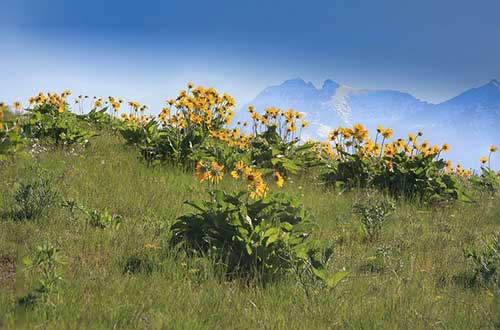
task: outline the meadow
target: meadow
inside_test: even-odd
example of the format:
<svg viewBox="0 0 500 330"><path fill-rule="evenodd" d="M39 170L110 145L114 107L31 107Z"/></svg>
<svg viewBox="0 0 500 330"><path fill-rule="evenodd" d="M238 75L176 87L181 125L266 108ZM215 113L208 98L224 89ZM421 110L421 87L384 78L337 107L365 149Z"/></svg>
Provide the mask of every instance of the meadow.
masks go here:
<svg viewBox="0 0 500 330"><path fill-rule="evenodd" d="M85 97L77 97L70 113L69 92L34 97L22 113L20 103L2 109L0 178L0 329L456 329L498 329L500 325L500 188L498 174L492 169L491 156L497 149L492 145L479 173L448 162L442 157L450 146L433 146L418 132L402 139L392 139L391 130L380 127L373 141L361 125L334 130L328 142L300 141L300 130L308 127L298 112L270 108L262 115L249 108L251 120L229 129L235 101L208 89L190 87L168 103L158 117L146 116L143 106L129 101L130 114L119 115L121 100L89 100L90 113L78 114Z"/></svg>

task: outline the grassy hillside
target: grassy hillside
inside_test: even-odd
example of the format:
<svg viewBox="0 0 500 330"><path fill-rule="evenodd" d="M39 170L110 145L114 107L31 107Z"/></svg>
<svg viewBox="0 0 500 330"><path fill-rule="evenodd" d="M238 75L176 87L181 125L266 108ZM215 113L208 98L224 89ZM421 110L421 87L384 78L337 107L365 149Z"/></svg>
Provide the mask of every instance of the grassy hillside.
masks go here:
<svg viewBox="0 0 500 330"><path fill-rule="evenodd" d="M329 266L333 272L346 268L351 274L333 290L301 286L293 276L263 285L256 281L225 280L207 260L176 255L168 246L170 223L190 209L182 201L205 196L207 188L196 181L192 172L169 166L148 167L134 148L124 146L122 138L109 132L93 139L88 148L74 150L57 148L39 152L33 157L19 157L0 166L0 191L0 328L7 329L251 329L492 329L500 327L498 300L488 286L475 282L473 268L465 255L468 248L481 248L483 238L495 231L500 223L500 198L484 193L473 196L474 203L455 202L435 207L397 200L395 210L383 225L378 237L369 240L352 205L366 197L366 191L343 192L314 183L307 177L293 177L282 189L298 198L312 214L318 225L314 235L334 241L334 254ZM65 263L62 267L61 280L54 292L31 308L19 306L18 301L36 287L40 274L22 263L22 259L33 254L37 246L48 243L58 247ZM18 206L14 198L21 184L41 177L48 178L61 197L45 216L32 220L17 220L14 212ZM61 206L63 199L72 199L90 209L103 210L122 216L121 226L116 229L100 229L89 225L82 213ZM236 184L227 177L221 183L222 188L230 188Z"/></svg>

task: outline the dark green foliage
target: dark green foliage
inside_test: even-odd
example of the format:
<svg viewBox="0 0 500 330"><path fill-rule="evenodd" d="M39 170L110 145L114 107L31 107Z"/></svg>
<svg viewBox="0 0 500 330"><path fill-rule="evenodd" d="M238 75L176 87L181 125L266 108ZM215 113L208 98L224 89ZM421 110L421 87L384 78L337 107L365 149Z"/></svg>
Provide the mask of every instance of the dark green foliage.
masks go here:
<svg viewBox="0 0 500 330"><path fill-rule="evenodd" d="M390 213L395 210L394 204L390 201L386 199L369 196L367 198L355 204L353 208L354 212L360 214L362 224L368 239L368 240L372 241L378 238L383 225L387 220Z"/></svg>
<svg viewBox="0 0 500 330"><path fill-rule="evenodd" d="M500 191L500 178L496 172L490 168L482 166L481 169L481 174L479 175L472 176L471 179L472 184L485 190L489 192L494 193Z"/></svg>
<svg viewBox="0 0 500 330"><path fill-rule="evenodd" d="M21 121L22 125L22 133L25 137L46 140L54 143L57 145L67 145L76 144L85 145L90 141L88 140L97 134L89 130L84 127L87 123L79 119L78 116L68 111L61 112L60 114L56 106L49 104L41 104L36 107Z"/></svg>
<svg viewBox="0 0 500 330"><path fill-rule="evenodd" d="M61 268L65 263L59 249L50 244L43 244L45 245L38 246L32 256L24 257L23 262L29 271L35 272L38 276L38 287L34 289L34 290L18 300L18 305L25 307L32 307L41 299L48 300L50 294L56 291L58 283L62 280L62 270Z"/></svg>
<svg viewBox="0 0 500 330"><path fill-rule="evenodd" d="M275 127L268 127L265 131L257 135L251 143L249 147L249 156L251 163L260 168L274 169L285 175L290 174L296 174L301 171L304 171L320 164L316 157L316 153L312 151L313 143L300 144L298 138L291 141L284 140L277 132Z"/></svg>
<svg viewBox="0 0 500 330"><path fill-rule="evenodd" d="M155 266L154 261L148 255L144 254L136 254L138 255L133 255L126 258L123 262L123 272L127 274L151 274Z"/></svg>
<svg viewBox="0 0 500 330"><path fill-rule="evenodd" d="M115 229L119 227L121 223L121 217L117 215L113 215L106 211L102 212L96 210L92 210L88 212L89 220L89 224L95 227L103 229L107 228L111 228Z"/></svg>
<svg viewBox="0 0 500 330"><path fill-rule="evenodd" d="M13 125L15 123L4 120L0 120L0 162L5 160L9 157L20 151L24 143L24 141L21 136L18 128Z"/></svg>
<svg viewBox="0 0 500 330"><path fill-rule="evenodd" d="M353 155L345 153L343 161L337 161L331 162L322 176L323 177L323 181L329 184L334 184L338 187L350 189L367 187L370 183L377 170L377 166L372 158L362 157L357 154L353 154Z"/></svg>
<svg viewBox="0 0 500 330"><path fill-rule="evenodd" d="M108 127L114 127L115 123L116 124L120 122L107 113L109 107L105 107L99 110L96 108L91 109L87 114L76 116L80 119L87 122L92 124L97 127L104 129Z"/></svg>
<svg viewBox="0 0 500 330"><path fill-rule="evenodd" d="M189 162L193 163L203 157L194 156L198 150L200 150L207 137L206 133L199 129L193 129L187 132L168 126L163 128L158 126L156 120L150 120L147 124L127 123L119 126L119 131L128 144L137 146L141 155L149 164L165 162L180 163L185 164Z"/></svg>
<svg viewBox="0 0 500 330"><path fill-rule="evenodd" d="M272 194L261 200L252 201L244 198L245 192L227 193L220 191L213 191L211 200L207 201L200 200L188 203L197 210L180 218L171 226L172 236L170 243L174 246L181 246L191 253L211 256L225 265L227 272L230 276L236 276L261 277L266 280L300 268L306 268L312 273L317 269L319 274L324 268L332 252L331 247L325 242L315 240L310 237L314 225L306 211L295 200L282 193Z"/></svg>
<svg viewBox="0 0 500 330"><path fill-rule="evenodd" d="M482 248L471 248L466 253L466 257L470 260L472 264L474 277L480 282L493 287L497 290L500 290L500 233L492 233L484 242Z"/></svg>
<svg viewBox="0 0 500 330"><path fill-rule="evenodd" d="M282 139L277 133L275 128L271 127L262 133L258 134L250 144L247 150L242 150L234 146L230 146L225 142L210 137L208 132L200 128L192 128L188 130L170 126L161 127L155 120L151 120L145 124L139 123L127 123L121 124L119 129L121 134L129 144L134 145L138 148L142 156L149 164L170 162L175 164L194 165L198 160L217 161L227 167L234 166L238 161L242 160L261 169L277 170L283 174L294 174L313 167L319 165L316 155L312 150L313 143L300 144L298 139L289 142Z"/></svg>
<svg viewBox="0 0 500 330"><path fill-rule="evenodd" d="M121 225L122 219L121 215L112 214L107 211L101 211L93 209L89 209L81 206L73 200L70 199L63 202L62 206L69 209L72 218L76 217L75 216L75 211L78 210L82 212L85 215L87 223L92 226L97 228L104 229L109 228L113 229L117 229Z"/></svg>
<svg viewBox="0 0 500 330"><path fill-rule="evenodd" d="M338 162L334 162L323 175L324 182L347 188L370 187L385 191L396 197L401 197L412 200L414 199L422 201L435 202L454 200L465 201L471 201L465 193L464 188L456 177L444 171L446 163L443 159L436 160L434 155L418 154L410 157L403 152L390 157L373 158L365 157L356 154L352 155L346 154L344 159Z"/></svg>
<svg viewBox="0 0 500 330"><path fill-rule="evenodd" d="M28 220L33 219L37 219L45 215L51 207L53 207L59 196L58 192L54 187L53 180L42 175L38 177L22 183L15 193L16 208L15 213L18 218Z"/></svg>
<svg viewBox="0 0 500 330"><path fill-rule="evenodd" d="M445 173L444 170L446 164L443 159L435 160L435 155L419 154L413 157L409 157L403 153L396 154L392 160L393 166L389 168L384 166L382 171L376 174L373 179L373 185L379 189L386 190L395 196L401 196L410 199L415 199L434 202L450 200L454 200L469 201L469 198L465 195L464 190L460 183L455 176Z"/></svg>

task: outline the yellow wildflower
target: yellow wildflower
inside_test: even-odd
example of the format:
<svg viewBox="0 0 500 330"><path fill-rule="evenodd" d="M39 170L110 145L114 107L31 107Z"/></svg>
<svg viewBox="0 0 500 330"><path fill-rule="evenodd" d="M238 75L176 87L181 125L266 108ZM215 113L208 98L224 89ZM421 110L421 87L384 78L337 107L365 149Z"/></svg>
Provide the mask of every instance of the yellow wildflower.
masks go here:
<svg viewBox="0 0 500 330"><path fill-rule="evenodd" d="M224 173L223 172L224 166L217 163L218 162L213 161L211 164L208 174L208 178L213 182L217 184L219 183L219 182L222 178Z"/></svg>
<svg viewBox="0 0 500 330"><path fill-rule="evenodd" d="M393 130L389 128L387 129L382 132L382 136L386 139L390 139L391 138L393 134Z"/></svg>
<svg viewBox="0 0 500 330"><path fill-rule="evenodd" d="M284 181L283 177L281 175L277 170L275 173L274 171L273 178L274 182L280 187L283 187Z"/></svg>
<svg viewBox="0 0 500 330"><path fill-rule="evenodd" d="M205 181L209 176L209 172L210 168L207 166L201 161L199 161L196 166L196 178L201 182Z"/></svg>
<svg viewBox="0 0 500 330"><path fill-rule="evenodd" d="M238 161L235 166L235 169L230 173L231 175L234 179L238 179L242 178L245 174L245 169L247 168L243 161Z"/></svg>

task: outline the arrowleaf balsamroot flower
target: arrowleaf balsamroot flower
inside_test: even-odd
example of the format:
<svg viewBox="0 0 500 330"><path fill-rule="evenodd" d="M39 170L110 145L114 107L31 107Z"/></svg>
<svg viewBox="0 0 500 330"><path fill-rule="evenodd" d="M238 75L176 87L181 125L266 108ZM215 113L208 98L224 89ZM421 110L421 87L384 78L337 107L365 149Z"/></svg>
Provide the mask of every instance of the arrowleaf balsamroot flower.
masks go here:
<svg viewBox="0 0 500 330"><path fill-rule="evenodd" d="M219 164L215 161L213 161L208 172L208 177L210 181L216 184L218 184L223 177L224 173L223 171L224 167L224 166Z"/></svg>
<svg viewBox="0 0 500 330"><path fill-rule="evenodd" d="M17 111L21 110L21 103L17 101L13 103L13 109Z"/></svg>
<svg viewBox="0 0 500 330"><path fill-rule="evenodd" d="M207 178L208 180L210 168L201 161L199 161L196 166L196 178L201 182L205 181Z"/></svg>
<svg viewBox="0 0 500 330"><path fill-rule="evenodd" d="M244 163L243 161L238 161L235 166L234 170L232 171L231 172L231 176L235 179L239 179L244 177L245 175L245 171L247 167Z"/></svg>
<svg viewBox="0 0 500 330"><path fill-rule="evenodd" d="M259 198L265 197L268 190L268 188L263 179L261 173L248 167L245 170L245 178L247 182L250 193L250 198L254 199Z"/></svg>
<svg viewBox="0 0 500 330"><path fill-rule="evenodd" d="M382 136L386 139L390 139L391 138L393 134L393 130L389 128L387 129L386 129L382 132Z"/></svg>
<svg viewBox="0 0 500 330"><path fill-rule="evenodd" d="M276 172L274 172L272 177L274 181L279 187L283 187L284 181L283 177L281 175L277 170Z"/></svg>

